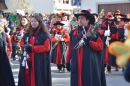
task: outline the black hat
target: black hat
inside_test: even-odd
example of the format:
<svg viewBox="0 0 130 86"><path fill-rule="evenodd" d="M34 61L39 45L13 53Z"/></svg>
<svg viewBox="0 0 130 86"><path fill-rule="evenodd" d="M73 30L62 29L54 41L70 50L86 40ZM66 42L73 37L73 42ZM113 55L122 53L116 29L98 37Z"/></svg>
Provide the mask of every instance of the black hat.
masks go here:
<svg viewBox="0 0 130 86"><path fill-rule="evenodd" d="M64 24L60 22L62 21L55 21L57 22L52 25L59 25L63 26Z"/></svg>
<svg viewBox="0 0 130 86"><path fill-rule="evenodd" d="M74 14L77 19L78 19L79 16L85 16L87 20L88 18L90 22L90 24L94 24L95 20L94 16L87 10L82 10L81 13L75 14Z"/></svg>
<svg viewBox="0 0 130 86"><path fill-rule="evenodd" d="M98 14L96 13L92 13L92 15L96 15L94 16L98 17Z"/></svg>
<svg viewBox="0 0 130 86"><path fill-rule="evenodd" d="M124 14L119 15L122 16L119 18L127 21L130 21L130 14L125 14L127 15Z"/></svg>

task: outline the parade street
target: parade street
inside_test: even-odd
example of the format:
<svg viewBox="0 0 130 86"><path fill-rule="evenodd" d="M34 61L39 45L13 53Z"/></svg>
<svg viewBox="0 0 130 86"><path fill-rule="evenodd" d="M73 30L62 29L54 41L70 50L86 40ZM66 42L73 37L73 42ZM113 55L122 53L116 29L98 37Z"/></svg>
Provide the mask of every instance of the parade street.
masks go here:
<svg viewBox="0 0 130 86"><path fill-rule="evenodd" d="M70 86L69 82L70 84L70 73L69 72L63 73L58 73L58 71L55 65L52 64L51 67L52 73L51 71L52 77L52 86ZM129 86L130 84L130 83L126 82L123 77L122 75L122 71L120 68L120 71L116 72L113 68L112 71L112 75L107 75L106 73L106 76L107 86ZM11 65L15 81L16 86L17 86L18 80L18 76L19 66L18 61L12 61L13 65Z"/></svg>

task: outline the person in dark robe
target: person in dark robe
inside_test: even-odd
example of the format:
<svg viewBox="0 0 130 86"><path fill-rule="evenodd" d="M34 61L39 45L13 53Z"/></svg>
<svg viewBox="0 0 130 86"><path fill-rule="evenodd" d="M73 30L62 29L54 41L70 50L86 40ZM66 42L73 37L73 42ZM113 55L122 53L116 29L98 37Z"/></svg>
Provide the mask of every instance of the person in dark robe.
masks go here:
<svg viewBox="0 0 130 86"><path fill-rule="evenodd" d="M103 47L103 43L99 35L98 37L96 34L91 34L91 32L90 32L92 28L90 28L90 25L93 25L95 21L95 20L94 16L89 12L91 11L86 10L82 10L81 13L75 15L78 20L78 24L79 24L78 28L72 31L71 30L70 37L69 47L66 60L67 61L66 66L68 71L71 71L71 81L70 86L106 86L106 81L104 71L103 61L102 61L100 53ZM84 45L80 47L76 47L77 43L79 43L80 40L82 40L84 43ZM90 35L86 38L80 39L86 34L88 34ZM93 35L96 35L94 37L93 39Z"/></svg>
<svg viewBox="0 0 130 86"><path fill-rule="evenodd" d="M18 86L52 86L51 75L50 63L50 59L49 52L50 54L51 45L49 33L48 29L45 26L42 22L41 16L35 15L31 18L31 21L29 29L27 29L27 33L24 34L24 36L21 41L21 46L24 51L22 59L20 65L20 69L18 79Z"/></svg>
<svg viewBox="0 0 130 86"><path fill-rule="evenodd" d="M106 73L111 74L111 66L113 66L117 68L119 67L116 65L116 57L115 57L112 55L108 53L108 48L110 43L117 41L116 36L117 31L117 27L114 22L115 20L115 19L111 12L107 12L109 13L105 16L106 20L106 21L103 22L101 27L100 32L99 30L101 37L102 35L103 45L102 56L104 59L104 63L106 68L107 66L107 70Z"/></svg>
<svg viewBox="0 0 130 86"><path fill-rule="evenodd" d="M129 62L126 67L123 74L126 81L130 82L130 62Z"/></svg>
<svg viewBox="0 0 130 86"><path fill-rule="evenodd" d="M120 19L121 11L120 10L116 10L113 15L114 15L115 19L115 24L118 28L119 27Z"/></svg>
<svg viewBox="0 0 130 86"><path fill-rule="evenodd" d="M0 21L0 86L15 86L15 84L12 71L10 65L6 51L6 46L5 48L6 44L6 38L4 30L2 25Z"/></svg>
<svg viewBox="0 0 130 86"><path fill-rule="evenodd" d="M130 18L128 18L128 16L124 14L121 14L120 21L121 19L120 24L117 31L116 35L116 39L119 41L124 42L127 36L127 31L125 27L126 24L127 26L128 22L129 20L130 22Z"/></svg>
<svg viewBox="0 0 130 86"><path fill-rule="evenodd" d="M52 44L53 51L52 49L51 62L55 64L56 64L59 71L59 73L64 72L65 72L65 67L66 61L65 60L66 58L67 44L69 42L70 38L68 33L64 27L63 26L64 24L60 22L62 21L57 21L54 25L56 27L54 31L53 30L52 38L53 46Z"/></svg>

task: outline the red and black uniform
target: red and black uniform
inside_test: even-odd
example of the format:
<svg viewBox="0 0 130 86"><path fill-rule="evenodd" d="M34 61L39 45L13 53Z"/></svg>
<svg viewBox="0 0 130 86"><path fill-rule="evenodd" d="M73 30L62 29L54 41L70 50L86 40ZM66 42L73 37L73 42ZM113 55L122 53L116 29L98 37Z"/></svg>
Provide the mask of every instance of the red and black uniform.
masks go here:
<svg viewBox="0 0 130 86"><path fill-rule="evenodd" d="M117 27L114 23L113 21L110 25L108 22L109 21L106 21L102 23L102 26L100 30L99 30L101 37L102 35L103 45L102 55L104 58L105 62L104 63L109 65L110 66L117 66L116 63L115 59L116 61L116 57L112 56L114 55L109 54L108 49L108 47L105 42L106 42L107 37L105 36L104 35L105 31L108 30L108 23L110 27L110 36L109 37L111 38L109 42L111 44L113 42L117 41L116 36L117 31ZM109 71L112 69L110 68L107 70Z"/></svg>
<svg viewBox="0 0 130 86"><path fill-rule="evenodd" d="M26 42L27 37L29 37L29 44L33 45L32 46L32 48L31 52L27 53L29 54L29 59L27 59L27 63L29 67L27 70L26 68L22 66L22 62L20 66L19 77L18 86L52 86L51 80L51 76L50 63L49 52L51 47L49 35L41 30L41 28L40 28L35 32L36 33L30 36L30 34L28 33L26 33L21 41L21 46L27 43ZM22 59L23 61L23 58Z"/></svg>
<svg viewBox="0 0 130 86"><path fill-rule="evenodd" d="M6 34L6 38L7 46L6 50L9 60L10 60L12 52L12 47L11 38L9 34Z"/></svg>
<svg viewBox="0 0 130 86"><path fill-rule="evenodd" d="M66 58L67 44L70 40L69 34L65 31L67 30L63 28L59 29L56 28L52 35L52 39L53 45L52 45L53 47L56 42L57 42L55 36L56 34L61 35L64 40L63 41L59 41L55 48L52 50L51 61L53 63L57 65L59 70L61 70L63 66L64 69L65 67L65 65L63 65L67 62L65 60Z"/></svg>
<svg viewBox="0 0 130 86"><path fill-rule="evenodd" d="M71 86L106 86L105 76L104 74L104 70L103 66L100 65L103 65L103 61L101 61L101 58L100 53L103 47L103 43L100 37L98 35L97 37L92 39L91 42L88 42L88 40L85 41L87 42L84 46L77 49L74 49L75 45L79 42L83 35L82 33L83 29L80 27L77 29L73 30L70 34L70 38L69 47L67 55L67 63L70 63L71 61L71 79L70 83L71 81ZM89 27L85 27L86 33L88 33Z"/></svg>
<svg viewBox="0 0 130 86"><path fill-rule="evenodd" d="M117 31L116 35L116 39L119 41L124 42L125 40L125 34L124 36L125 32L124 25L120 25Z"/></svg>

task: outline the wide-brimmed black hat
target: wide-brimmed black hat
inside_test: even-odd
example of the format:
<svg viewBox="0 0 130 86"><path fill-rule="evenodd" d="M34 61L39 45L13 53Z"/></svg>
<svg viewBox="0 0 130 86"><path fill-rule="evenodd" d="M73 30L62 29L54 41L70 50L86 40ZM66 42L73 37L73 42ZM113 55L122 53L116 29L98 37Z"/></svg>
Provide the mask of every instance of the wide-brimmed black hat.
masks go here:
<svg viewBox="0 0 130 86"><path fill-rule="evenodd" d="M87 20L88 18L90 22L90 24L94 24L95 20L94 16L87 10L82 10L81 13L75 14L73 15L78 19L79 16L85 16Z"/></svg>
<svg viewBox="0 0 130 86"><path fill-rule="evenodd" d="M57 22L52 25L59 25L63 26L64 24L60 22L62 21L55 21Z"/></svg>
<svg viewBox="0 0 130 86"><path fill-rule="evenodd" d="M98 14L96 13L92 13L92 15L96 15L94 16L98 17Z"/></svg>
<svg viewBox="0 0 130 86"><path fill-rule="evenodd" d="M125 14L127 15L124 14L119 15L121 16L120 19L122 19L126 21L130 21L130 14Z"/></svg>

